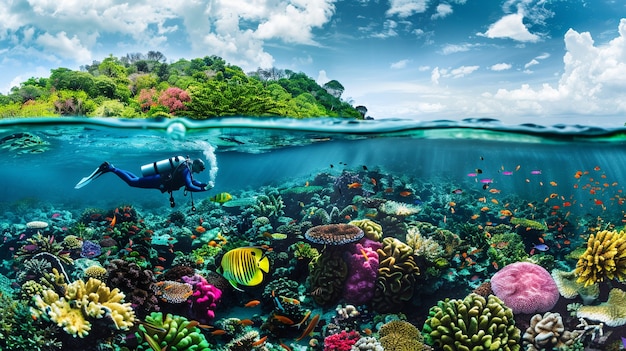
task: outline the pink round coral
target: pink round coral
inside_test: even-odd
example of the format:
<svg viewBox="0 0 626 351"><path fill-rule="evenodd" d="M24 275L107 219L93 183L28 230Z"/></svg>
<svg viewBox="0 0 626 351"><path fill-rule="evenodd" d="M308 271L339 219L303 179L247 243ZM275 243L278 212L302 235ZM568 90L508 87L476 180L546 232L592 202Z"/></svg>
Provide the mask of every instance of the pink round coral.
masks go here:
<svg viewBox="0 0 626 351"><path fill-rule="evenodd" d="M324 340L324 351L350 351L355 343L359 340L360 336L359 332L353 331L347 332L344 330L337 334L327 336Z"/></svg>
<svg viewBox="0 0 626 351"><path fill-rule="evenodd" d="M527 262L517 262L506 266L501 270L494 274L491 280L491 287L495 295L503 301L505 305L512 309L513 313L519 313L530 314L539 312L542 313L551 310L556 304L560 296L557 286L553 279L548 271L539 265Z"/></svg>

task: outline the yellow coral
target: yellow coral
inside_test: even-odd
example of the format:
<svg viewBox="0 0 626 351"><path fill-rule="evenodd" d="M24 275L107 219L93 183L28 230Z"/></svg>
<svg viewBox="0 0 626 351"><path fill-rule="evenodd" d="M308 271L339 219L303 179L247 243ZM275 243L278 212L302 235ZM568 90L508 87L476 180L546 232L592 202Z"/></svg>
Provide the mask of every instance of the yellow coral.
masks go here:
<svg viewBox="0 0 626 351"><path fill-rule="evenodd" d="M98 265L95 265L85 268L84 272L83 272L86 278L94 278L100 280L104 280L107 276L108 272L107 272L106 268L103 267Z"/></svg>
<svg viewBox="0 0 626 351"><path fill-rule="evenodd" d="M587 242L587 249L578 260L575 272L578 277L577 281L584 284L584 286L588 286L597 282L601 282L607 279L615 279L619 281L626 281L626 234L623 230L621 232L604 230L590 236Z"/></svg>
<svg viewBox="0 0 626 351"><path fill-rule="evenodd" d="M364 231L365 235L368 239L376 241L380 241L383 235L383 230L381 225L369 219L364 219L360 220L354 220L347 223L354 225L358 227Z"/></svg>
<svg viewBox="0 0 626 351"><path fill-rule="evenodd" d="M554 269L551 274L561 295L562 296L568 299L574 298L580 295L585 304L589 304L599 297L599 286L596 282L585 287L582 282L578 282L575 271L566 272Z"/></svg>
<svg viewBox="0 0 626 351"><path fill-rule="evenodd" d="M385 350L402 351L406 350L419 351L424 349L423 337L419 330L415 326L408 322L399 320L394 320L382 325L379 331L380 341Z"/></svg>
<svg viewBox="0 0 626 351"><path fill-rule="evenodd" d="M613 327L621 326L626 324L626 291L614 288L609 292L608 301L596 306L582 306L577 311L577 318L585 318L596 321L602 322L608 326Z"/></svg>
<svg viewBox="0 0 626 351"><path fill-rule="evenodd" d="M133 324L135 316L130 303L122 303L125 295L116 288L112 290L99 280L91 278L86 282L78 280L66 286L64 297L60 297L53 289L47 289L35 297L35 305L38 309L32 309L35 316L45 315L72 336L84 337L89 334L91 327L90 319L111 318L117 330L128 330Z"/></svg>

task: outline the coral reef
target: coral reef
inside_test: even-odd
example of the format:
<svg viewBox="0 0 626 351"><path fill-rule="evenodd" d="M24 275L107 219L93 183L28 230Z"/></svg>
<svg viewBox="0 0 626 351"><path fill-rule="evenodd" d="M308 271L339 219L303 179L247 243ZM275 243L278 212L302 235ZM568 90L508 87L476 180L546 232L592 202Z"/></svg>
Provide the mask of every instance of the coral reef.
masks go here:
<svg viewBox="0 0 626 351"><path fill-rule="evenodd" d="M348 268L346 263L342 258L342 252L333 250L327 250L315 259L312 260L309 265L309 276L307 280L309 291L314 301L321 306L327 307L333 304L342 296L344 283L348 272Z"/></svg>
<svg viewBox="0 0 626 351"><path fill-rule="evenodd" d="M521 350L519 344L521 332L516 328L512 310L504 305L502 301L492 294L486 299L476 294L472 293L462 300L446 299L430 309L428 318L424 324L423 331L426 343L447 351L460 350L492 350L515 351Z"/></svg>
<svg viewBox="0 0 626 351"><path fill-rule="evenodd" d="M183 276L182 278L184 282L193 286L193 292L190 297L190 304L195 317L203 321L207 320L211 320L215 318L215 311L222 295L222 291L214 286L208 283L206 279L198 274L190 277L188 276Z"/></svg>
<svg viewBox="0 0 626 351"><path fill-rule="evenodd" d="M364 237L364 232L358 226L347 224L327 224L325 225L315 226L306 231L305 238L313 243L327 245L342 245L358 241L359 240Z"/></svg>
<svg viewBox="0 0 626 351"><path fill-rule="evenodd" d="M362 229L365 233L365 237L371 240L376 241L380 241L383 236L383 230L381 225L369 219L363 219L359 220L351 220L348 224L354 225Z"/></svg>
<svg viewBox="0 0 626 351"><path fill-rule="evenodd" d="M408 322L400 320L393 320L382 325L379 331L380 343L383 347L385 351L420 351L425 349L424 340L423 336L415 326Z"/></svg>
<svg viewBox="0 0 626 351"><path fill-rule="evenodd" d="M64 295L60 296L53 290L49 289L45 290L39 295L35 296L33 312L36 316L48 318L64 329L68 334L82 338L88 335L94 320L106 318L112 322L114 329L119 330L128 330L133 324L135 320L135 314L129 303L122 303L125 295L116 288L112 290L99 280L91 278L86 282L79 280L67 285Z"/></svg>
<svg viewBox="0 0 626 351"><path fill-rule="evenodd" d="M530 325L527 329L522 338L526 351L534 351L558 349L573 345L579 335L577 331L572 332L565 330L561 315L558 313L547 312L543 315L539 314L534 315L530 321Z"/></svg>
<svg viewBox="0 0 626 351"><path fill-rule="evenodd" d="M577 281L577 277L574 271L567 272L556 269L553 269L551 274L561 295L565 298L570 299L580 296L586 305L590 304L598 298L600 291L598 282L587 286Z"/></svg>
<svg viewBox="0 0 626 351"><path fill-rule="evenodd" d="M590 235L587 241L587 249L580 257L575 268L575 272L578 277L578 282L582 283L586 286L609 279L614 279L620 281L626 280L626 233L623 231L619 232L615 231L603 230Z"/></svg>
<svg viewBox="0 0 626 351"><path fill-rule="evenodd" d="M534 220L523 218L513 217L509 220L511 224L516 226L517 227L523 228L524 231L535 230L539 231L543 231L547 230L547 229L546 225L540 222Z"/></svg>
<svg viewBox="0 0 626 351"><path fill-rule="evenodd" d="M352 347L357 341L360 337L360 333L353 331L348 332L344 330L338 333L330 335L324 338L324 351L351 351Z"/></svg>
<svg viewBox="0 0 626 351"><path fill-rule="evenodd" d="M149 312L159 310L158 301L155 293L156 289L154 273L150 270L142 268L135 263L129 262L119 259L110 260L106 267L108 271L107 285L114 288L118 288L126 294L128 300L133 307L139 318L143 318Z"/></svg>
<svg viewBox="0 0 626 351"><path fill-rule="evenodd" d="M352 347L349 351L385 351L385 349L375 337L361 337ZM390 347L386 350L394 351L393 347Z"/></svg>
<svg viewBox="0 0 626 351"><path fill-rule="evenodd" d="M413 256L413 249L406 244L395 238L388 237L383 239L382 243L383 247L377 250L379 258L379 266L375 292L372 301L374 309L379 312L392 312L401 310L404 306L406 302L412 298L416 279L420 272Z"/></svg>
<svg viewBox="0 0 626 351"><path fill-rule="evenodd" d="M345 282L343 298L349 303L360 305L368 302L372 299L375 289L375 285L379 267L379 257L377 252L382 246L380 243L366 239L362 239L363 244L359 243L351 245L347 260L348 268L348 276Z"/></svg>
<svg viewBox="0 0 626 351"><path fill-rule="evenodd" d="M154 351L156 346L160 350L195 351L208 351L212 350L211 346L202 334L197 326L197 322L190 321L183 317L170 314L164 315L159 312L154 312L145 317L145 322L140 324L139 327L141 334L138 333L137 338L145 342L138 345L137 351Z"/></svg>
<svg viewBox="0 0 626 351"><path fill-rule="evenodd" d="M598 305L592 306L581 306L576 313L578 318L586 318L592 320L601 322L608 326L614 327L626 325L626 291L614 288L610 290L607 301Z"/></svg>
<svg viewBox="0 0 626 351"><path fill-rule="evenodd" d="M492 276L491 281L491 287L495 295L503 301L505 305L511 308L514 313L524 313L529 314L539 312L543 313L553 308L556 304L560 296L559 291L550 273L540 266L529 262L516 262L505 267Z"/></svg>

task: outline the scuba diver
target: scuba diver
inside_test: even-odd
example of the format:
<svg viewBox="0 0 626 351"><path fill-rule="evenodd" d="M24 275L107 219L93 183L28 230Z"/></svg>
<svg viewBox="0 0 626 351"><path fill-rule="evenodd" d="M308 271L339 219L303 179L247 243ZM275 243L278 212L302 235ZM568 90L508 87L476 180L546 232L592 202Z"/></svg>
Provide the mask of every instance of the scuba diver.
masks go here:
<svg viewBox="0 0 626 351"><path fill-rule="evenodd" d="M213 187L208 184L200 182L193 179L193 173L197 173L202 172L205 168L204 162L200 159L191 160L182 156L176 156L168 159L151 163L141 166L142 177L139 177L129 171L117 168L108 162L103 162L93 173L76 184L75 189L81 188L88 184L93 180L105 173L112 172L132 187L154 189L158 189L163 193L167 192L170 196L170 204L173 208L175 204L172 192L179 189L184 186L185 196L187 192L201 192L210 190ZM196 210L192 198L192 210Z"/></svg>

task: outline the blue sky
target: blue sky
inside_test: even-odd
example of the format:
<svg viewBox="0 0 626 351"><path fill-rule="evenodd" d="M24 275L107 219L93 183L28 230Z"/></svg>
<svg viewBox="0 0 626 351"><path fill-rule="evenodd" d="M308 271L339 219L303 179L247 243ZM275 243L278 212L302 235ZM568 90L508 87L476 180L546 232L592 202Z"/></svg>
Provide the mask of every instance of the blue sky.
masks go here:
<svg viewBox="0 0 626 351"><path fill-rule="evenodd" d="M343 98L357 105L365 105L374 119L405 118L424 120L482 117L497 118L506 123L534 122L540 124L569 123L602 124L624 124L626 104L626 2L619 0L351 0L225 0L137 1L0 0L0 91L5 93L13 86L31 77L47 77L51 68L64 67L75 69L112 54L119 57L132 52L162 51L169 60L217 55L247 71L270 67L301 71L324 83L332 78L345 86Z"/></svg>

